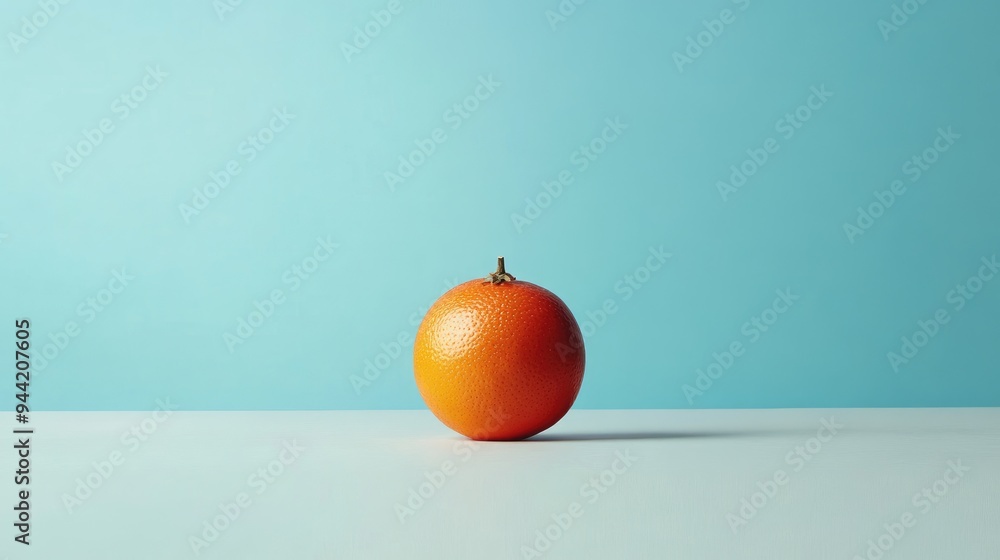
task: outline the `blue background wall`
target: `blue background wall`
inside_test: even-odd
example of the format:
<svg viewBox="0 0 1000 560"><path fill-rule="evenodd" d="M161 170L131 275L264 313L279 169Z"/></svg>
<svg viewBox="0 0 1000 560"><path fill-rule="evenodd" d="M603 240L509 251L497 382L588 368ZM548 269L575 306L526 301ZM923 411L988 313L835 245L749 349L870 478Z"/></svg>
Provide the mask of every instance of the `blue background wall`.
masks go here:
<svg viewBox="0 0 1000 560"><path fill-rule="evenodd" d="M5 3L0 10L0 124L0 317L12 342L14 317L30 317L37 357L31 399L39 409L147 409L166 396L183 409L422 408L404 347L426 307L452 283L486 275L503 253L513 274L559 293L585 326L589 366L577 406L588 408L1000 405L999 281L971 280L1000 249L996 163L1000 63L995 36L1000 4L964 2L648 2L549 2L247 2L229 9L222 2L69 3L49 17L33 2ZM251 313L277 289L279 302L261 324ZM385 174L399 172L401 156L420 164L400 182ZM542 187L565 170L566 185L552 198ZM933 337L913 334L940 309L946 324L926 324ZM735 180L732 165L752 173L739 188L719 185ZM880 210L875 193L894 189L892 206ZM410 153L429 137L435 151L424 158ZM254 320L258 327L237 333L240 318ZM973 299L951 291L968 282Z"/></svg>

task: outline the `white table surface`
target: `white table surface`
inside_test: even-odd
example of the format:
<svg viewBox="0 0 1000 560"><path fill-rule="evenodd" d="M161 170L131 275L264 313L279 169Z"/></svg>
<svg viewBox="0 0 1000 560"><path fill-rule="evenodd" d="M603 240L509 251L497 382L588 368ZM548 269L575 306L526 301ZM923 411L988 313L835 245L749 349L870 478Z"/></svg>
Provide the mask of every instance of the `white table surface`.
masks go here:
<svg viewBox="0 0 1000 560"><path fill-rule="evenodd" d="M839 559L867 558L866 550L905 516L911 526L895 526L898 537L883 536L883 559L1000 559L1000 409L800 409L725 411L573 411L552 430L527 442L468 445L425 411L261 412L175 412L156 421L150 412L86 413L36 413L31 416L31 546L13 542L14 483L8 475L3 524L9 529L0 558L92 559L514 559L518 558ZM191 543L220 512L219 504L235 504L241 492L246 495L238 517L196 553ZM450 474L433 475L441 486L401 522L398 507L448 460ZM88 476L101 484L78 503L66 503ZM528 551L547 528L555 538L538 557ZM94 468L118 452L121 459L105 480ZM736 527L742 499L762 506ZM776 478L783 482L763 504L758 486ZM814 441L824 419L844 426ZM16 458L10 443L2 462L13 472ZM565 530L548 527L555 517L573 521ZM134 426L146 440L121 436ZM254 473L271 465L270 482ZM963 474L949 473L949 461ZM933 499L919 495L925 487Z"/></svg>

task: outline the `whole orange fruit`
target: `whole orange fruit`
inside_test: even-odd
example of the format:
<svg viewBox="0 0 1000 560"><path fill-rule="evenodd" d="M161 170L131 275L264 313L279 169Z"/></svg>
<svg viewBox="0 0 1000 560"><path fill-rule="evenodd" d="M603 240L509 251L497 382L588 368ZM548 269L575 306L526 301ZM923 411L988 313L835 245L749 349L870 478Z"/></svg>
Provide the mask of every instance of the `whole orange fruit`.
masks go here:
<svg viewBox="0 0 1000 560"><path fill-rule="evenodd" d="M417 386L429 409L448 427L474 440L517 440L532 436L554 425L570 409L581 387L585 364L585 352L579 326L565 303L553 293L537 285L517 280L506 271L500 256L497 271L485 279L473 280L454 287L434 303L419 326L414 343L414 371Z"/></svg>

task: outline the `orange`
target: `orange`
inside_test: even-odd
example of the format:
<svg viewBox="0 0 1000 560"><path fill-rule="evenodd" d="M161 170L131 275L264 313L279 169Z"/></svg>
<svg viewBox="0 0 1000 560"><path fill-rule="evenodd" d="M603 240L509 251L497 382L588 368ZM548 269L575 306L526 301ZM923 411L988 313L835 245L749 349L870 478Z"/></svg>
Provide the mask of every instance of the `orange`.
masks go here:
<svg viewBox="0 0 1000 560"><path fill-rule="evenodd" d="M585 364L585 352L579 326L565 303L553 293L532 283L517 280L506 271L500 256L498 270L485 279L473 280L454 287L435 302L424 317L414 340L414 369L416 384L426 404L436 417L453 430L475 440L519 440L540 433L560 420L571 407L581 387Z"/></svg>

